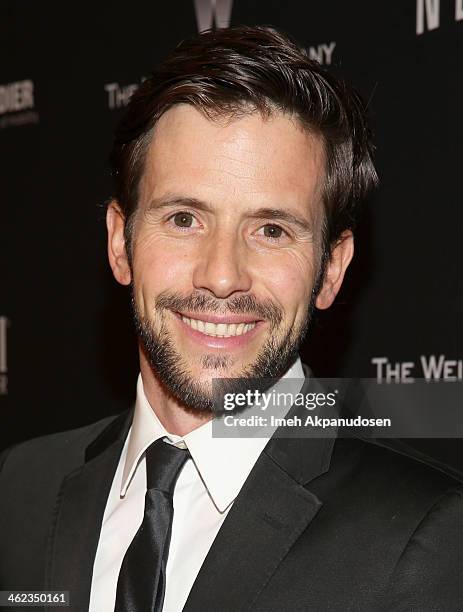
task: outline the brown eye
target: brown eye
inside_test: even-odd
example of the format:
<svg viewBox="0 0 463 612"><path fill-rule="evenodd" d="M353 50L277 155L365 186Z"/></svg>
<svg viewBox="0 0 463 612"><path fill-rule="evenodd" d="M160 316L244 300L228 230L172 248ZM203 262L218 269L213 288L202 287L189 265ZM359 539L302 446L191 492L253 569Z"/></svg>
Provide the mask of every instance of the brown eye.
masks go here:
<svg viewBox="0 0 463 612"><path fill-rule="evenodd" d="M268 224L264 226L264 236L270 238L279 238L281 237L283 233L283 229L280 227L276 225L270 224Z"/></svg>
<svg viewBox="0 0 463 612"><path fill-rule="evenodd" d="M192 226L193 221L193 217L194 216L189 213L185 212L179 212L181 213L176 213L172 218L176 226L181 227L188 228Z"/></svg>

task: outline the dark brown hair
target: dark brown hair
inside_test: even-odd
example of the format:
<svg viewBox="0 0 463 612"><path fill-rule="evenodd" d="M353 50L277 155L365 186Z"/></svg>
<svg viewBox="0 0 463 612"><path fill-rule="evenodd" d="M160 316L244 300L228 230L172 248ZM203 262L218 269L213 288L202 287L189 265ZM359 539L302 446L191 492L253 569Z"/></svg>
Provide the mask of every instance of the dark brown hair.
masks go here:
<svg viewBox="0 0 463 612"><path fill-rule="evenodd" d="M158 65L133 95L116 131L111 161L115 183L115 196L126 219L126 238L127 250L130 258L132 222L138 201L138 189L147 150L156 121L173 105L187 103L204 112L209 118L238 115L258 111L268 116L275 110L293 115L308 129L321 136L324 143L326 162L324 193L325 215L323 233L324 261L344 230L354 228L362 201L378 180L372 160L372 146L363 103L357 93L346 83L309 58L305 49L285 35L270 27L235 26L230 28L204 32L180 43L165 61Z"/></svg>

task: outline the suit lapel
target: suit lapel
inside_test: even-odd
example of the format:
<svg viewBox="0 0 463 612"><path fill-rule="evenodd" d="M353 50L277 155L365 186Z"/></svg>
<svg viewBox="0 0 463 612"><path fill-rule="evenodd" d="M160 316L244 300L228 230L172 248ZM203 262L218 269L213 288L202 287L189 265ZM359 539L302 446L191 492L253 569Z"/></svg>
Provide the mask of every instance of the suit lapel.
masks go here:
<svg viewBox="0 0 463 612"><path fill-rule="evenodd" d="M235 612L252 609L254 602L278 566L302 533L314 518L322 505L321 501L303 486L328 470L334 442L334 438L281 438L281 428L270 441L256 463L225 520L203 564L185 605L184 612L195 612L199 610L219 610L223 612ZM291 414L302 414L301 409L293 407Z"/></svg>
<svg viewBox="0 0 463 612"><path fill-rule="evenodd" d="M321 439L279 438L277 434L269 442L256 463L219 532L203 564L184 608L186 612L201 610L216 610L236 612L250 608L284 557L316 515L322 505L320 500L303 486L328 469L334 439ZM105 507L120 456L133 416L131 411L113 420L86 449L86 462L65 477L58 497L49 541L46 583L47 590L70 590L71 610L88 610L93 567Z"/></svg>
<svg viewBox="0 0 463 612"><path fill-rule="evenodd" d="M48 548L46 580L48 590L68 590L70 594L71 610L88 610L93 565L105 507L124 442L133 417L133 411L121 415L111 422L86 449L86 462L64 478L57 500Z"/></svg>

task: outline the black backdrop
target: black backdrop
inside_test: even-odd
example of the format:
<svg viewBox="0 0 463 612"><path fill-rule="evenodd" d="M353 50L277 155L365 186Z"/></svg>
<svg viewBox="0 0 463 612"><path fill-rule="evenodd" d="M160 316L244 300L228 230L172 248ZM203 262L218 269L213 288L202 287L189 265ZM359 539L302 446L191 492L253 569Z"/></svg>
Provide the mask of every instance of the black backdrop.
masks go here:
<svg viewBox="0 0 463 612"><path fill-rule="evenodd" d="M400 2L287 0L187 0L152 2L74 4L15 1L0 4L0 150L1 154L0 297L0 383L1 447L37 435L83 425L126 408L134 398L137 358L128 310L127 291L114 283L106 259L104 203L112 192L107 159L114 126L133 88L178 41L213 23L271 24L286 30L310 48L311 55L353 81L368 101L378 149L376 158L382 186L370 202L356 237L356 256L336 305L319 316L303 349L303 359L321 376L378 376L377 358L388 359L391 384L397 382L397 363L412 362L407 370L417 377L423 376L423 363L436 359L435 376L462 378L462 333L463 289L461 267L463 217L461 197L461 145L463 0L405 0ZM463 469L463 453L459 440L415 440L416 445Z"/></svg>

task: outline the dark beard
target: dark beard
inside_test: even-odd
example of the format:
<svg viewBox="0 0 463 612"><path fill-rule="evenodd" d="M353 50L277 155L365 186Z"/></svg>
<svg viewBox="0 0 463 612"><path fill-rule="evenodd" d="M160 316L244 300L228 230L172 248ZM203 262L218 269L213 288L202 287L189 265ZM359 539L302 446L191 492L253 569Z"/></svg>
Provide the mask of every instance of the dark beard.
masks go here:
<svg viewBox="0 0 463 612"><path fill-rule="evenodd" d="M187 411L204 414L216 412L218 403L213 401L218 390L220 395L231 392L235 393L248 387L247 382L263 381L259 387L262 392L272 384L268 379L276 379L282 376L297 358L299 348L307 332L314 308L315 294L313 294L306 317L297 329L292 328L287 331L281 340L277 340L275 332L283 320L283 314L280 308L270 301L258 302L250 295L240 296L227 302L226 307L219 308L216 300L201 294L185 298L165 292L156 298L155 309L160 316L161 324L159 332L154 330L149 320L140 316L135 300L132 286L132 311L135 327L144 352L154 373L167 392L181 404ZM180 354L176 349L165 326L165 310L177 312L186 311L197 313L206 312L251 314L270 323L270 336L252 364L230 378L215 379L214 392L192 379ZM200 362L205 369L222 369L231 366L230 355L218 355L205 354Z"/></svg>

